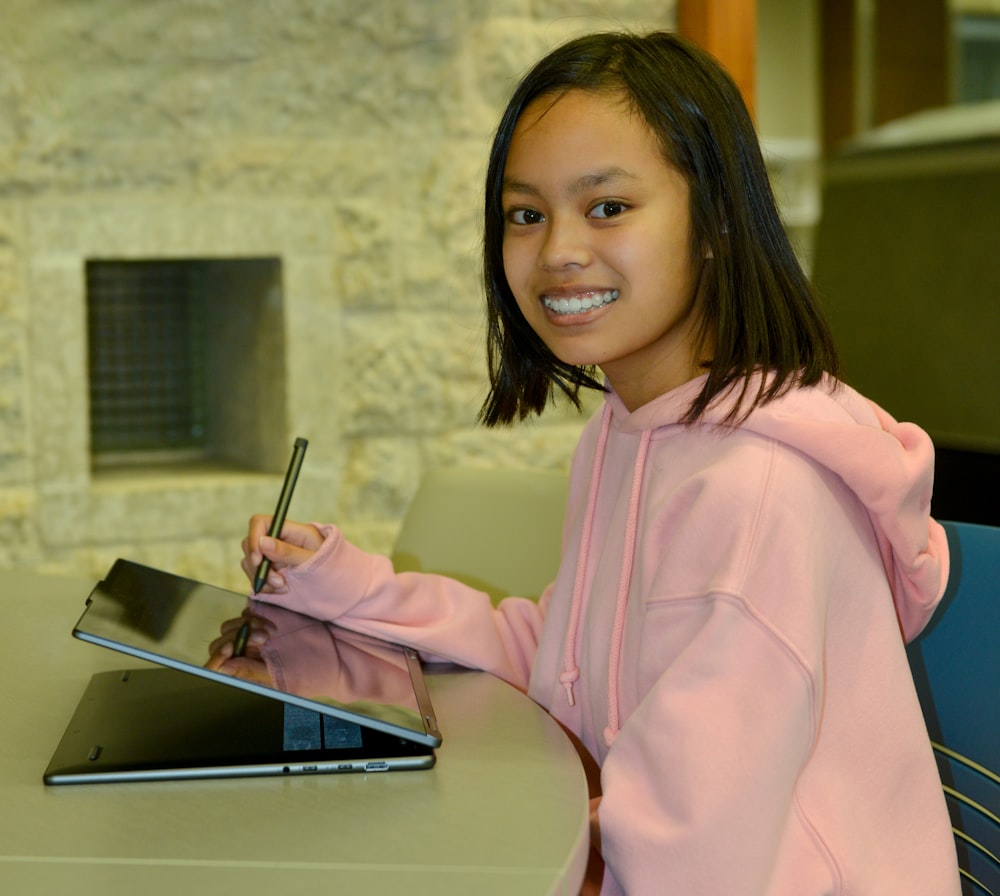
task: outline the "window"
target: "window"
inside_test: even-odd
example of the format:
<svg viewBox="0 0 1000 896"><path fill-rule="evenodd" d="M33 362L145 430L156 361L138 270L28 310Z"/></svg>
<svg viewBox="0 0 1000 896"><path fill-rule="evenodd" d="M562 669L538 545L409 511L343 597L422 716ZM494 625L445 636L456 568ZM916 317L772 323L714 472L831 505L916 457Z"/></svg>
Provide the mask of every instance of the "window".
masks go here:
<svg viewBox="0 0 1000 896"><path fill-rule="evenodd" d="M958 45L957 101L964 103L1000 99L1000 16L976 15L962 15L955 18L956 37Z"/></svg>

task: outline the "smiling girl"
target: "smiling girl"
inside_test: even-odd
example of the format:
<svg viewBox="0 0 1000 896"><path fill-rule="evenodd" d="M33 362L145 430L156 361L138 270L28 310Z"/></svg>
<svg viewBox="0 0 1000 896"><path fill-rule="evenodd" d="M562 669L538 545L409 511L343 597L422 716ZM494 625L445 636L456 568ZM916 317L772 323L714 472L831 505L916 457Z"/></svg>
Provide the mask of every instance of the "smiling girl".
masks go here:
<svg viewBox="0 0 1000 896"><path fill-rule="evenodd" d="M665 162L656 137L622 95L576 91L557 98L547 96L530 104L517 122L506 161L501 197L504 209L503 270L522 316L555 357L570 365L598 365L630 410L691 379L699 372L696 348L699 310L696 287L709 253L692 254L688 187L683 175Z"/></svg>
<svg viewBox="0 0 1000 896"><path fill-rule="evenodd" d="M958 874L943 797L907 665L903 642L924 627L942 594L949 564L943 530L928 516L934 451L923 431L897 421L839 381L831 336L780 224L750 118L733 84L712 59L669 34L593 34L554 50L521 81L500 123L490 158L485 201L485 257L491 390L481 414L486 425L506 424L543 411L555 390L577 402L584 387L603 390L604 406L586 426L573 460L560 572L538 603L511 596L494 609L487 596L441 576L394 572L388 560L356 549L334 526L286 523L279 541L265 537L268 517L253 517L242 564L250 577L264 555L274 566L262 598L491 672L525 690L580 739L600 768L600 790L592 800L592 839L606 866L587 882L604 894L945 895L958 893Z"/></svg>

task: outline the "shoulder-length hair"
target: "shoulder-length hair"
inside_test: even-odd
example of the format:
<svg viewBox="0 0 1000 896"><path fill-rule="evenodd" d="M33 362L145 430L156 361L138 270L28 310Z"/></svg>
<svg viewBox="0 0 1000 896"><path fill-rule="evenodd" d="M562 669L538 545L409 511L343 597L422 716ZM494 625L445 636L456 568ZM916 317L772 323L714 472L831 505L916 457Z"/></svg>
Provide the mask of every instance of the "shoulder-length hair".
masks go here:
<svg viewBox="0 0 1000 896"><path fill-rule="evenodd" d="M710 256L702 275L700 338L713 351L704 387L688 409L684 422L694 423L721 393L735 387L738 395L726 420L733 422L796 385L814 385L827 373L837 377L839 366L832 336L782 226L751 118L736 85L712 57L671 33L598 33L571 40L539 61L519 83L499 123L490 154L485 188L484 273L487 307L487 360L491 387L479 417L489 427L541 413L558 388L579 408L581 388L604 389L595 369L572 366L560 361L534 332L521 313L506 278L503 263L504 214L502 202L504 171L515 126L524 109L538 97L556 97L573 89L622 95L658 137L666 161L680 172L689 185L693 263Z"/></svg>

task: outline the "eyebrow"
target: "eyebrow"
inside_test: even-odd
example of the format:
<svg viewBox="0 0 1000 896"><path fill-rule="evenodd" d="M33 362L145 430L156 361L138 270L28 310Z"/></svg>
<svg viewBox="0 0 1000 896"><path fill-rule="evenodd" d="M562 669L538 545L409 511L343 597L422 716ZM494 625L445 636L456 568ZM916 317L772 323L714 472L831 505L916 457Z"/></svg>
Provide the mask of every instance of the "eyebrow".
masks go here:
<svg viewBox="0 0 1000 896"><path fill-rule="evenodd" d="M620 180L635 180L636 176L618 166L612 166L596 172L584 175L577 179L570 187L570 195L577 195L588 190L601 186L611 181ZM505 178L502 185L502 193L518 193L536 196L540 195L539 188L529 183L520 181L510 178Z"/></svg>

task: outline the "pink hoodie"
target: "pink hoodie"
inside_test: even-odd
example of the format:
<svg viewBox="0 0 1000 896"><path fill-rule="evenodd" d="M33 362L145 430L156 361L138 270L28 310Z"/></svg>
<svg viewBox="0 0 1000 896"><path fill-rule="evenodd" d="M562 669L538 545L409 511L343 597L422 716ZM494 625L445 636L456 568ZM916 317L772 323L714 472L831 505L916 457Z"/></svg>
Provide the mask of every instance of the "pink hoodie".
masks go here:
<svg viewBox="0 0 1000 896"><path fill-rule="evenodd" d="M601 766L600 830L606 867L602 893L752 896L951 896L960 892L954 847L943 798L900 636L913 637L932 615L948 575L945 533L928 517L934 451L925 433L910 424L899 424L847 386L797 389L756 411L737 430L718 426L728 407L723 400L692 428L678 422L703 382L699 378L630 414L614 393L584 431L573 462L559 576L538 603L512 596L493 609L487 596L441 576L394 572L387 559L357 550L332 526L321 527L327 540L312 559L289 574L289 593L269 598L318 617L415 646L426 654L490 671L525 690L579 737Z"/></svg>

